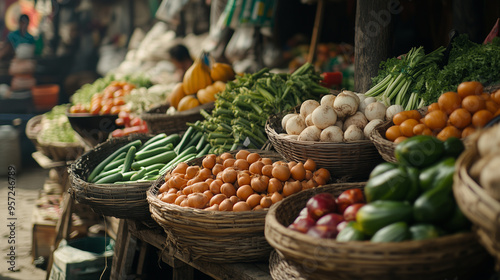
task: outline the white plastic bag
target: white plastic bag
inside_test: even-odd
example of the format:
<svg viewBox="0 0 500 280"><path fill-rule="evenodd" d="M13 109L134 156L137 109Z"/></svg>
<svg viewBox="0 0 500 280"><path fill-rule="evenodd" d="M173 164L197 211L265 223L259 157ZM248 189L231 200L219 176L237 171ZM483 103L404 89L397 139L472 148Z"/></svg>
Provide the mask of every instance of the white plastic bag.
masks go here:
<svg viewBox="0 0 500 280"><path fill-rule="evenodd" d="M229 61L233 62L239 60L241 60L246 57L248 53L252 50L255 45L256 38L255 35L255 28L252 26L242 26L237 28L233 35L229 41L225 51L225 55Z"/></svg>

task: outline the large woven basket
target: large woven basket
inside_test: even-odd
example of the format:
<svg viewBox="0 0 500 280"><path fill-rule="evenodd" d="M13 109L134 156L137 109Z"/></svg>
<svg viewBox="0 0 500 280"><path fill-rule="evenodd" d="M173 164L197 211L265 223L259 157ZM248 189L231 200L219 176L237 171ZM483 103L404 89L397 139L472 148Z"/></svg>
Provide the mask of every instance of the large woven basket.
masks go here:
<svg viewBox="0 0 500 280"><path fill-rule="evenodd" d="M472 233L463 233L422 241L409 241L397 243L372 243L368 241L338 242L330 239L312 238L307 235L286 228L305 206L308 199L319 192L328 192L339 195L339 188L333 184L322 188L310 189L293 195L277 203L271 207L266 218L265 235L270 244L299 270L300 275L307 279L402 279L406 280L419 279L466 279L471 275L477 276L477 268L484 263L488 258L486 251L481 247ZM351 187L363 186L355 184Z"/></svg>
<svg viewBox="0 0 500 280"><path fill-rule="evenodd" d="M71 165L70 171L71 183L70 193L79 202L90 206L94 212L107 216L113 216L117 218L128 219L150 219L146 197L146 192L153 182L147 182L124 184L96 184L87 182L86 179L95 167L102 161L119 148L127 144L132 141L139 139L144 142L151 138L151 135L137 134L126 137L112 138L100 144L90 151L83 155Z"/></svg>
<svg viewBox="0 0 500 280"><path fill-rule="evenodd" d="M266 123L265 129L268 137L274 148L286 159L290 161L300 161L304 162L308 159L312 159L316 162L317 166L328 169L334 178L344 178L351 181L364 181L375 166L383 160L374 145L370 140L364 140L340 143L334 143L307 141L300 141L287 138L281 135L284 131L281 126L281 118L291 111L286 111L270 116ZM298 110L297 106L294 110Z"/></svg>
<svg viewBox="0 0 500 280"><path fill-rule="evenodd" d="M186 259L191 260L198 259L213 262L249 262L267 260L272 249L267 242L264 236L264 227L267 210L257 211L231 212L221 211L210 211L180 206L163 202L157 196L159 188L164 182L164 175L151 186L147 193L147 197L152 218L163 228L167 235L167 244ZM270 158L274 161L284 160L280 155L274 152L261 150L248 150L252 152L258 152L261 156ZM190 165L201 165L203 157L186 162ZM237 150L229 152L235 154Z"/></svg>
<svg viewBox="0 0 500 280"><path fill-rule="evenodd" d="M269 262L269 268L271 276L274 280L288 280L292 279L297 280L308 280L302 275L307 275L307 272L303 272L301 267L297 266L292 262L285 259L280 253L275 250L273 250L270 255Z"/></svg>
<svg viewBox="0 0 500 280"><path fill-rule="evenodd" d="M454 193L457 203L465 216L471 220L476 227L474 228L482 245L496 258L497 264L497 269L500 269L500 202L489 195L469 174L469 169L477 158L478 154L475 145L470 145L466 151L460 156L456 164L458 172L455 172L453 188Z"/></svg>
<svg viewBox="0 0 500 280"><path fill-rule="evenodd" d="M173 115L167 115L166 112L170 106L170 104L163 104L153 108L141 114L141 118L146 122L150 133L155 134L164 133L169 134L183 132L188 128L187 123L193 123L204 118L200 113L200 110L203 109L209 112L214 108L214 102L210 102L185 111L178 112Z"/></svg>

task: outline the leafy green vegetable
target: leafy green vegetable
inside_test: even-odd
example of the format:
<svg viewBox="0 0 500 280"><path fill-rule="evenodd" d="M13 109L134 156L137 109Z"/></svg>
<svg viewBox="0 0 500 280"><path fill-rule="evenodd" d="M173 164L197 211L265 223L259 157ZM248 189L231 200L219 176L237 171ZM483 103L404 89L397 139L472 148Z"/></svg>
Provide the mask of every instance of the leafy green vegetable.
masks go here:
<svg viewBox="0 0 500 280"><path fill-rule="evenodd" d="M488 85L500 82L500 76L498 72L500 68L500 38L496 38L490 43L485 45L475 43L470 41L467 34L462 34L455 38L452 43L452 47L447 65L435 76L431 79L427 79L426 91L423 96L427 105L437 101L439 97L443 92L452 91L456 91L459 84L465 81L478 81L486 85Z"/></svg>

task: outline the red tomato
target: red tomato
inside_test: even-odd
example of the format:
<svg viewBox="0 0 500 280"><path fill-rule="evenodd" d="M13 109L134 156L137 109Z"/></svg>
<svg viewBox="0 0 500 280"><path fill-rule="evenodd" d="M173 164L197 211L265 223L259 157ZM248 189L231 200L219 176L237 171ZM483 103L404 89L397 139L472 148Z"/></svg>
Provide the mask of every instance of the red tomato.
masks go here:
<svg viewBox="0 0 500 280"><path fill-rule="evenodd" d="M348 207L353 204L360 203L365 203L365 199L363 193L360 189L356 188L355 189L351 189L347 190L340 194L338 198L337 199L338 213L342 214L345 210Z"/></svg>
<svg viewBox="0 0 500 280"><path fill-rule="evenodd" d="M120 137L125 136L124 130L122 129L118 129L114 130L111 134L112 137Z"/></svg>
<svg viewBox="0 0 500 280"><path fill-rule="evenodd" d="M122 118L118 118L115 120L115 124L119 126L125 126L125 123L123 119Z"/></svg>
<svg viewBox="0 0 500 280"><path fill-rule="evenodd" d="M131 126L133 127L128 127L123 129L125 135L128 135L136 133L143 133L143 131L142 131L140 126Z"/></svg>
<svg viewBox="0 0 500 280"><path fill-rule="evenodd" d="M119 114L119 113L121 110L121 106L112 106L110 112L110 114L115 115Z"/></svg>
<svg viewBox="0 0 500 280"><path fill-rule="evenodd" d="M106 114L110 114L111 110L111 109L113 106L109 104L105 104L107 105L102 106L100 113L100 114L104 115Z"/></svg>
<svg viewBox="0 0 500 280"><path fill-rule="evenodd" d="M139 126L143 123L142 119L138 117L134 117L130 122L130 126Z"/></svg>
<svg viewBox="0 0 500 280"><path fill-rule="evenodd" d="M98 115L101 109L101 105L98 103L93 103L91 104L90 113L94 115Z"/></svg>
<svg viewBox="0 0 500 280"><path fill-rule="evenodd" d="M129 126L131 119L130 115L128 112L124 111L121 111L118 113L118 117L121 119L123 119L124 123L125 126Z"/></svg>

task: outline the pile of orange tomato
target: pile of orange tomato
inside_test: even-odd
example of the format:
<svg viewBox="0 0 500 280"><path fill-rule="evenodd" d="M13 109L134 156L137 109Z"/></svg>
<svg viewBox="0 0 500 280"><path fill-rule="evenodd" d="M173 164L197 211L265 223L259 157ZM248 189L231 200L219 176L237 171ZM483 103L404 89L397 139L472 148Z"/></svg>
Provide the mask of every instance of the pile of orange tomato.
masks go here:
<svg viewBox="0 0 500 280"><path fill-rule="evenodd" d="M483 85L475 81L464 82L459 85L456 92L448 92L444 93L439 97L438 102L432 104L428 106L425 116L423 116L416 110L401 112L395 115L392 120L394 125L387 129L385 135L388 140L398 143L406 139L415 135L432 135L443 141L451 137L464 138L473 133L476 129L484 126L497 115L500 115L500 89L492 93L487 93L483 92Z"/></svg>
<svg viewBox="0 0 500 280"><path fill-rule="evenodd" d="M76 104L70 107L70 113L89 113L93 115L109 115L107 114L116 115L123 111L128 111L127 107L125 106L126 102L125 98L135 87L135 85L124 81L112 81L102 92L96 93L92 96L90 106L82 104Z"/></svg>

